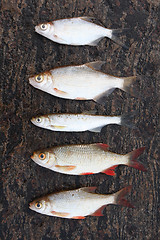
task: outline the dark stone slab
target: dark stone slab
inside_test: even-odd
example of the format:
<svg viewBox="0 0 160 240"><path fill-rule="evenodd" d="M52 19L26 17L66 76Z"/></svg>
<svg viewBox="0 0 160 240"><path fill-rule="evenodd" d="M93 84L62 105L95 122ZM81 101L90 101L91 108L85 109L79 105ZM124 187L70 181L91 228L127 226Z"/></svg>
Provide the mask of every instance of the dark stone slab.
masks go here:
<svg viewBox="0 0 160 240"><path fill-rule="evenodd" d="M0 61L1 67L1 113L0 120L1 178L2 178L0 191L1 199L0 208L1 216L0 239L27 240L74 239L78 240L91 239L101 240L134 239L160 239L160 230L159 226L160 212L159 189L160 179L159 166L160 154L158 146L160 138L159 117L159 84L160 40L159 36L160 28L160 0L134 0L130 1L122 0L111 1L99 0L63 1L27 0L9 1L1 0L1 29L0 40L2 44ZM104 107L91 101L80 102L60 99L33 88L28 82L28 77L33 74L59 66L84 63L96 60L105 60L104 72L119 76L144 75L140 83L140 94L146 93L146 88L149 84L149 93L145 99L137 99L119 90L115 90L105 101ZM102 174L90 176L68 176L52 172L37 165L30 159L32 152L38 149L62 144L85 143L93 142L103 142L110 145L112 151L119 153L125 153L142 146L146 146L146 152L139 158L146 166L149 172L145 173L120 165L116 170L116 176L112 177ZM114 205L107 206L103 217L88 217L84 220L71 220L45 216L29 210L28 203L38 197L48 193L66 189L72 189L85 186L97 186L100 193L112 193L130 184L134 188L128 198L135 206L134 210ZM107 28L130 28L124 41L130 45L129 50L125 50L108 39L103 39L97 47L75 47L56 44L34 32L34 26L40 22L75 16L96 16ZM38 114L70 112L77 113L97 109L97 114L114 115L136 111L136 122L140 130L136 131L125 127L110 125L104 128L100 134L88 133L65 133L53 132L38 128L31 124L30 118Z"/></svg>

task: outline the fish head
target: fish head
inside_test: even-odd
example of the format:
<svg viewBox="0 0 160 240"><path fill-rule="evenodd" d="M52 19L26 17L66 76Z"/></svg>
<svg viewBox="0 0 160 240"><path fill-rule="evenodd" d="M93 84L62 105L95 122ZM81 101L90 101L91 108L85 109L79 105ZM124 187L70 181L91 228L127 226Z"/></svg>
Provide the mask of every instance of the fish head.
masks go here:
<svg viewBox="0 0 160 240"><path fill-rule="evenodd" d="M37 117L33 117L31 120L31 122L35 125L39 127L46 128L47 128L47 125L48 127L50 123L50 119L46 116L47 117L43 116L39 116Z"/></svg>
<svg viewBox="0 0 160 240"><path fill-rule="evenodd" d="M32 156L31 157L32 160L39 165L43 167L49 168L54 166L56 162L55 163L56 159L54 152L49 150L41 150L43 151L38 151L34 152Z"/></svg>
<svg viewBox="0 0 160 240"><path fill-rule="evenodd" d="M30 209L37 212L43 214L47 214L48 216L48 214L51 210L51 205L49 199L47 197L44 197L37 199L30 203L29 206Z"/></svg>
<svg viewBox="0 0 160 240"><path fill-rule="evenodd" d="M52 83L53 83L53 79L52 75L50 71L46 71L48 72L41 73L37 75L31 76L29 79L29 83L34 87L40 89L44 91L46 91L50 88Z"/></svg>
<svg viewBox="0 0 160 240"><path fill-rule="evenodd" d="M54 26L53 22L49 22L47 23L43 23L36 26L35 27L35 31L39 34L49 38L52 34L53 33L54 35Z"/></svg>

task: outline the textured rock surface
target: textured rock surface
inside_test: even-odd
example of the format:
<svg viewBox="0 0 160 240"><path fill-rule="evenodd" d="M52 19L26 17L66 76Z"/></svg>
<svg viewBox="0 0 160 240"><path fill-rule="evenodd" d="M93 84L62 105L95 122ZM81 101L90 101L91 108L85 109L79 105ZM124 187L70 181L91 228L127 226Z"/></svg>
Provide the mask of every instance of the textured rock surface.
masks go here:
<svg viewBox="0 0 160 240"><path fill-rule="evenodd" d="M0 239L21 239L32 240L67 239L71 240L96 239L103 240L132 239L160 239L160 230L159 226L160 212L159 190L160 180L159 166L160 154L157 144L160 140L159 115L159 85L160 40L159 36L160 28L160 0L87 0L75 1L16 0L1 0L1 31L0 38L2 45L2 52L0 63L2 67L1 74L1 108L0 149L2 153L1 160L2 179L0 192L1 198L0 208L1 218ZM95 60L106 60L104 71L117 76L130 76L134 74L142 74L149 78L150 95L143 100L134 98L120 90L115 90L105 101L104 107L91 101L79 102L60 99L33 88L28 82L28 76L58 66L87 63ZM68 176L52 172L37 165L29 158L34 150L61 144L87 143L102 142L110 144L112 152L125 153L142 146L146 146L146 152L139 158L146 166L149 172L145 173L120 165L116 170L116 176L112 177L102 174L90 176ZM28 203L34 199L45 194L65 189L71 189L86 186L97 186L100 193L112 193L129 184L134 187L128 198L135 206L135 210L113 205L107 206L104 212L105 217L88 217L84 220L70 220L44 216L29 210ZM127 35L128 42L131 46L129 50L125 50L108 39L103 39L97 47L75 47L56 44L34 32L34 26L40 22L69 17L82 16L96 16L107 28L133 28ZM88 133L65 133L53 132L38 128L30 123L30 118L38 114L70 112L77 113L97 109L97 114L116 115L136 110L136 122L140 130L134 131L125 127L110 125L104 128L100 134ZM141 94L145 93L147 82L144 77L140 83Z"/></svg>

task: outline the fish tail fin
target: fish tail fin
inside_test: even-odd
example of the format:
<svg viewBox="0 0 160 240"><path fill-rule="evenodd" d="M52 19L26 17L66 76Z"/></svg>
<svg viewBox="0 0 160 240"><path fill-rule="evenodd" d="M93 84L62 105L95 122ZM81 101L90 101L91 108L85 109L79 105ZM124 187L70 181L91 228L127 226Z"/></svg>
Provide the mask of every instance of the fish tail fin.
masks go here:
<svg viewBox="0 0 160 240"><path fill-rule="evenodd" d="M139 97L140 93L139 94L140 90L138 84L139 84L138 81L136 81L138 78L138 76L133 76L129 77L126 77L122 79L124 80L123 87L121 89L126 92L135 97Z"/></svg>
<svg viewBox="0 0 160 240"><path fill-rule="evenodd" d="M142 171L147 171L147 170L143 164L137 161L137 158L144 152L145 148L146 147L142 147L140 148L135 150L127 154L129 159L128 163L128 167L129 166Z"/></svg>
<svg viewBox="0 0 160 240"><path fill-rule="evenodd" d="M136 111L133 112L128 114L123 114L121 117L121 123L119 123L123 126L126 126L130 128L137 129L137 128L133 122L134 119L136 114Z"/></svg>
<svg viewBox="0 0 160 240"><path fill-rule="evenodd" d="M115 201L114 203L118 205L121 205L127 207L134 208L134 207L129 201L125 199L125 196L131 191L132 187L133 186L128 186L122 189L116 193L115 194Z"/></svg>
<svg viewBox="0 0 160 240"><path fill-rule="evenodd" d="M119 45L126 49L129 49L129 47L123 43L120 39L122 35L126 35L126 32L130 29L127 28L123 28L125 29L114 29L110 30L113 31L111 33L111 37L110 38Z"/></svg>

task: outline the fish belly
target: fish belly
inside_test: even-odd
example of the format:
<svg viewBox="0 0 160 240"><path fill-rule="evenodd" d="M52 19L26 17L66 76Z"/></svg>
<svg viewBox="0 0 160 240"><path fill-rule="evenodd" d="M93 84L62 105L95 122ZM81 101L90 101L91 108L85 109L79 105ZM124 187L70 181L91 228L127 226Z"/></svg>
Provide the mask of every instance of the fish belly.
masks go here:
<svg viewBox="0 0 160 240"><path fill-rule="evenodd" d="M69 213L68 218L71 218L75 216L85 216L90 215L93 213L102 206L114 202L113 197L111 198L104 195L98 194L94 194L88 193L84 191L78 190L72 190L74 191L69 191L62 193L62 196L59 192L59 195L55 196L52 202L53 202L53 207L54 211L60 212L64 212Z"/></svg>
<svg viewBox="0 0 160 240"><path fill-rule="evenodd" d="M70 20L67 20L55 21L54 24L55 35L60 39L62 40L63 39L66 44L79 45L89 44L99 38L104 36L104 32L103 28L95 24L84 21L80 19L74 19Z"/></svg>
<svg viewBox="0 0 160 240"><path fill-rule="evenodd" d="M123 81L119 78L113 77L101 72L92 70L90 68L84 67L83 65L81 66L66 67L59 69L61 68L52 71L52 73L54 81L54 85L53 90L55 86L55 88L63 92L58 94L61 97L73 99L81 98L82 99L92 99L97 96L102 94L104 92L108 91L109 89L116 88L116 87L121 88L123 85ZM65 92L66 94L62 93Z"/></svg>
<svg viewBox="0 0 160 240"><path fill-rule="evenodd" d="M98 173L110 168L116 165L123 164L127 164L128 160L125 156L126 155L121 155L109 152L108 151L98 150L97 147L89 147L81 145L76 145L78 146L65 147L57 148L54 152L56 157L56 161L57 165L64 166L75 166L74 170L68 171L67 169L60 172L67 174L69 174L78 175L88 173Z"/></svg>

